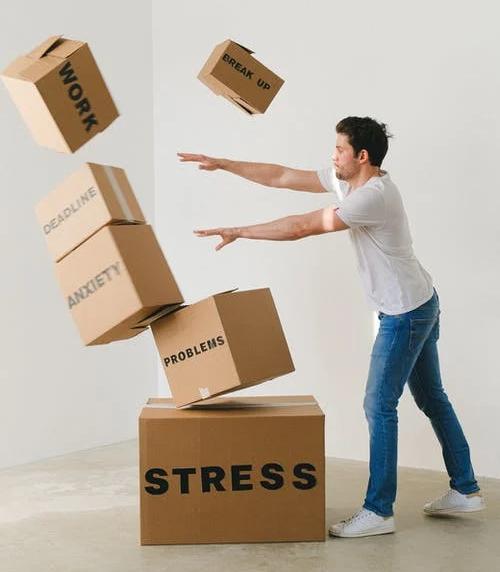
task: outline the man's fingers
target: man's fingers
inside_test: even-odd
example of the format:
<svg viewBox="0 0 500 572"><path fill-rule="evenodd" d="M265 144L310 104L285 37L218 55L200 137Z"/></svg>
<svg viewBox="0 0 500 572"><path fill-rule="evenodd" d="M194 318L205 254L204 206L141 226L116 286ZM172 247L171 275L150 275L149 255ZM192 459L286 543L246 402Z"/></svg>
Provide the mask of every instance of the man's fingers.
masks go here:
<svg viewBox="0 0 500 572"><path fill-rule="evenodd" d="M213 229L195 230L193 231L197 236L202 237L215 235L219 235L222 239L220 243L216 245L215 250L217 251L219 250L236 239L236 235L228 233L231 229L221 228Z"/></svg>
<svg viewBox="0 0 500 572"><path fill-rule="evenodd" d="M198 154L182 153L176 153L179 158L181 162L192 161L197 162L201 162L205 160L207 158L203 155Z"/></svg>
<svg viewBox="0 0 500 572"><path fill-rule="evenodd" d="M198 236L202 236L200 237L207 236L208 236L220 234L220 230L218 229L206 229L204 230L196 230L192 231Z"/></svg>

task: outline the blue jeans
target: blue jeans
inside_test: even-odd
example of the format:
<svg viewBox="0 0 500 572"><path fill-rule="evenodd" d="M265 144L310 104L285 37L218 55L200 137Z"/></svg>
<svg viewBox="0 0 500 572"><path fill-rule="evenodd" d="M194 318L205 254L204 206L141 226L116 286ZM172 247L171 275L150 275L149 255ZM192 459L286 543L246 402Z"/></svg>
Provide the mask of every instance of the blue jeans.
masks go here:
<svg viewBox="0 0 500 572"><path fill-rule="evenodd" d="M439 299L435 290L432 298L421 306L407 313L396 315L379 314L379 331L373 347L364 403L364 408L369 427L370 439L370 476L365 500L363 506L381 516L392 516L397 486L397 449L398 427L397 405L407 381L417 405L429 419L442 448L443 457L450 480L450 487L465 495L479 490L470 459L469 447L453 408L442 386L437 346L439 335Z"/></svg>

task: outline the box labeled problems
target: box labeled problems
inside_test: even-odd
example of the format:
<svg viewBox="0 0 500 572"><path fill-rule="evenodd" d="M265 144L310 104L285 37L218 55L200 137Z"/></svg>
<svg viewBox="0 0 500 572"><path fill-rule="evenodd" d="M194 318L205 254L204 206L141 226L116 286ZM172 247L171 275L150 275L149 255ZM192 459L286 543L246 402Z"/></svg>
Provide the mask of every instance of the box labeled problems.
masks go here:
<svg viewBox="0 0 500 572"><path fill-rule="evenodd" d="M294 366L280 320L269 287L245 291L231 291L217 294L201 301L184 307L153 322L151 328L175 404L182 406L225 393L252 386L294 371Z"/></svg>

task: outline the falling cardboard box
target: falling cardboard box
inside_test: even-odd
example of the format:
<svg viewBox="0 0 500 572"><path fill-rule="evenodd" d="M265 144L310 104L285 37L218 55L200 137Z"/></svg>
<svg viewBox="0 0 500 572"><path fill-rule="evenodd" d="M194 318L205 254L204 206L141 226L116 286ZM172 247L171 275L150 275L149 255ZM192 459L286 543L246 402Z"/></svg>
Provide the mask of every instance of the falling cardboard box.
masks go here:
<svg viewBox="0 0 500 572"><path fill-rule="evenodd" d="M90 163L85 163L82 167L68 177L50 194L43 199L36 207L36 215L41 226L49 248L55 261L59 261L105 225L110 224L144 224L146 221L123 169Z"/></svg>
<svg viewBox="0 0 500 572"><path fill-rule="evenodd" d="M45 41L31 52L15 60L2 74L3 81L37 143L63 153L72 153L112 123L119 114L89 47L85 42L70 40L57 35Z"/></svg>
<svg viewBox="0 0 500 572"><path fill-rule="evenodd" d="M264 113L282 86L284 81L252 56L252 51L233 41L227 39L224 43L218 44L197 77L215 93L223 96L249 114Z"/></svg>
<svg viewBox="0 0 500 572"><path fill-rule="evenodd" d="M175 405L181 407L211 397L258 384L268 380L294 371L294 366L274 302L269 287L250 291L231 291L217 294L194 304L184 307L152 323L151 327Z"/></svg>
<svg viewBox="0 0 500 572"><path fill-rule="evenodd" d="M85 345L97 345L132 337L145 330L158 311L177 306L183 302L182 295L150 225L109 225L104 227L55 265L55 270L63 295Z"/></svg>
<svg viewBox="0 0 500 572"><path fill-rule="evenodd" d="M325 488L324 415L313 396L288 396L284 397L250 397L235 399L217 398L208 403L183 410L176 409L170 399L151 398L140 413L139 421L141 544L225 543L325 541Z"/></svg>

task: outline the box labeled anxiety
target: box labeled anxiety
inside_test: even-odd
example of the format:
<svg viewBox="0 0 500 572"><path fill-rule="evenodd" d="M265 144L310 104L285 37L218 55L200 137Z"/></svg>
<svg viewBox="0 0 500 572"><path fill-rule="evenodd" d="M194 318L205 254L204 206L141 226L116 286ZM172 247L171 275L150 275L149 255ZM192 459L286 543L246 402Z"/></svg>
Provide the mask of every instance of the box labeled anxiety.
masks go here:
<svg viewBox="0 0 500 572"><path fill-rule="evenodd" d="M132 225L108 225L104 227L55 265L55 271L66 303L85 345L97 345L132 337L144 331L158 311L177 306L183 302L183 298L151 226L144 224Z"/></svg>
<svg viewBox="0 0 500 572"><path fill-rule="evenodd" d="M258 61L252 56L253 52L247 48L231 40L226 40L225 42L218 44L199 73L198 78L215 93L224 97L244 111L249 114L264 113L282 86L284 82L280 77Z"/></svg>
<svg viewBox="0 0 500 572"><path fill-rule="evenodd" d="M12 98L36 142L41 145L65 153L72 153L110 125L119 115L118 111L89 47L85 42L70 40L58 35L50 38L29 53L16 59L2 74L3 81Z"/></svg>

